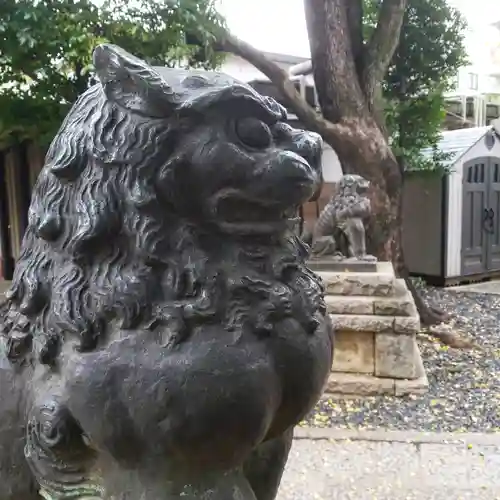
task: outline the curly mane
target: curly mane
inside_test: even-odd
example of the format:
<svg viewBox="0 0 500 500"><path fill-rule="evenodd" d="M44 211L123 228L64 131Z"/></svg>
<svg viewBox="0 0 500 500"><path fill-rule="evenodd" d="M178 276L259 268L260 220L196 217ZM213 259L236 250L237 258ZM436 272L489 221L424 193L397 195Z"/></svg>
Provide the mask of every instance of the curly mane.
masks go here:
<svg viewBox="0 0 500 500"><path fill-rule="evenodd" d="M167 329L166 346L173 346L184 339L194 325L217 318L229 329L249 325L258 333L270 332L275 314L293 316L310 322L310 311L324 312L321 282L302 264L300 242L291 234L264 242L231 242L256 270L252 275L224 271L220 265L210 264L201 228L178 215L178 209L184 202L183 193L176 190L175 166L184 160L177 146L179 134L189 123L182 119L170 120L139 115L109 100L102 85L97 84L80 97L71 110L47 153L46 161L33 193L28 225L7 303L2 334L11 360L24 360L28 357L43 364L55 365L64 339L77 338L80 351L93 350L105 341L110 329ZM224 311L214 305L222 293L227 297Z"/></svg>

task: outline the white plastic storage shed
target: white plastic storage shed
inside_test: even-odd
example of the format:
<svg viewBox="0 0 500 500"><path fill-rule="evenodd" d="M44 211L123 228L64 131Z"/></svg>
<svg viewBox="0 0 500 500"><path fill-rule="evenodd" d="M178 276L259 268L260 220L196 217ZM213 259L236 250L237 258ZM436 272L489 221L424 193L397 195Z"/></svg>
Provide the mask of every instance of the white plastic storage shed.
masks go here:
<svg viewBox="0 0 500 500"><path fill-rule="evenodd" d="M407 265L411 274L423 277L429 282L440 286L456 283L487 278L500 274L500 124L497 120L492 126L457 130L443 132L438 149L450 155L448 163L452 170L449 175L439 176L422 173L413 173L406 178L403 199L403 241Z"/></svg>

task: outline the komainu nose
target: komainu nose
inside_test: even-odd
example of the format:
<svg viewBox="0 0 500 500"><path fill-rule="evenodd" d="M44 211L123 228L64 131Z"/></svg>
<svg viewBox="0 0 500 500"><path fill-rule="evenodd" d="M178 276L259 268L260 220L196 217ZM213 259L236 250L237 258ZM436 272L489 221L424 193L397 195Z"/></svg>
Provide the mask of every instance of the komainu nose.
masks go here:
<svg viewBox="0 0 500 500"><path fill-rule="evenodd" d="M321 166L323 143L322 139L320 135L312 132L304 132L303 147L302 145L303 150L301 154L310 164L312 168L316 170L320 170Z"/></svg>
<svg viewBox="0 0 500 500"><path fill-rule="evenodd" d="M294 128L286 123L278 123L273 129L273 133L277 141L282 147L299 155L303 158L310 164L311 168L321 175L321 166L323 145L323 141L320 135L316 133Z"/></svg>
<svg viewBox="0 0 500 500"><path fill-rule="evenodd" d="M323 141L320 135L313 132L298 130L293 135L293 141L289 148L290 150L304 158L310 165L312 169L321 175L322 165L322 157Z"/></svg>

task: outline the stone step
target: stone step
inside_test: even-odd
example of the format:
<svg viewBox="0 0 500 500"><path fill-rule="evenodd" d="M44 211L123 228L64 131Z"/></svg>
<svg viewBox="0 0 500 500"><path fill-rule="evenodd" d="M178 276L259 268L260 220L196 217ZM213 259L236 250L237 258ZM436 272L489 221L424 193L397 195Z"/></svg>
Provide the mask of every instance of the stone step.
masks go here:
<svg viewBox="0 0 500 500"><path fill-rule="evenodd" d="M337 315L364 315L397 316L401 316L405 317L417 315L417 310L411 297L408 293L406 296L387 297L367 296L335 295L326 295L325 300L328 312Z"/></svg>
<svg viewBox="0 0 500 500"><path fill-rule="evenodd" d="M418 315L414 316L402 317L375 315L361 315L339 314L330 314L334 329L339 331L354 332L392 333L411 335L415 335L420 329L420 320Z"/></svg>
<svg viewBox="0 0 500 500"><path fill-rule="evenodd" d="M377 264L378 269L377 272L356 272L352 271L344 272L340 272L322 271L317 273L322 279L325 285L327 295L369 296L387 297L395 296L398 290L397 283L391 263L381 262Z"/></svg>

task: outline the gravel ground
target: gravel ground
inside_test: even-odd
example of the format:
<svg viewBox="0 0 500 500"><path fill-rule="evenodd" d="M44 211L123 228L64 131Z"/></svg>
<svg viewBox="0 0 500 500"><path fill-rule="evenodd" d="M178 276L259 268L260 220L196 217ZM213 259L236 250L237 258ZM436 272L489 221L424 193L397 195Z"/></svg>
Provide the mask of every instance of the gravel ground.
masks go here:
<svg viewBox="0 0 500 500"><path fill-rule="evenodd" d="M429 391L425 395L400 398L385 396L367 398L356 400L322 400L301 426L307 426L358 429L375 429L456 432L500 432L500 296L474 293L462 293L440 289L423 288L424 296L451 314L454 325L476 341L480 348L473 350L456 350L431 341L428 337L420 338L419 343L429 382Z"/></svg>

